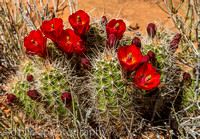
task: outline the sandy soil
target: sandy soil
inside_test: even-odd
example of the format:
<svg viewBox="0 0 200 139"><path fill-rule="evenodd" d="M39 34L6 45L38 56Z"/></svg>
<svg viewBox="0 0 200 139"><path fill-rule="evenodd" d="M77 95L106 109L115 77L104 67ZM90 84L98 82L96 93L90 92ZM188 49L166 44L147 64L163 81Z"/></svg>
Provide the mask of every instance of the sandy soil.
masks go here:
<svg viewBox="0 0 200 139"><path fill-rule="evenodd" d="M78 9L81 9L87 11L85 12L90 12L90 15L94 15L100 17L105 14L107 17L114 18L120 18L124 19L127 25L130 25L135 28L139 28L136 30L144 32L146 31L146 27L149 22L152 22L157 21L158 23L162 23L169 27L171 27L171 20L169 20L168 15L164 12L156 5L154 0L78 0L79 6L78 4ZM66 23L67 21L69 12L69 8L66 8L64 12L65 13L60 16ZM158 1L160 5L166 9L164 4L162 0L156 0ZM179 4L181 0L174 0L175 6L176 8ZM178 11L181 15L184 12L180 10Z"/></svg>

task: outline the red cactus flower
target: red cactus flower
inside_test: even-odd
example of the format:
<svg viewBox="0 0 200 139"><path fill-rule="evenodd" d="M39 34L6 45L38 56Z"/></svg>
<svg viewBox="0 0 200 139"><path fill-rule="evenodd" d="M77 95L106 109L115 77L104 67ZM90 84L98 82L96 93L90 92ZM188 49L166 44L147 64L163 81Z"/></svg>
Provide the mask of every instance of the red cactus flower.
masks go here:
<svg viewBox="0 0 200 139"><path fill-rule="evenodd" d="M34 75L28 74L27 76L27 80L28 82L32 82L34 77L32 76Z"/></svg>
<svg viewBox="0 0 200 139"><path fill-rule="evenodd" d="M91 63L88 59L84 58L81 59L81 64L84 69L90 69L91 67Z"/></svg>
<svg viewBox="0 0 200 139"><path fill-rule="evenodd" d="M7 100L12 103L14 103L17 99L17 97L13 94L8 94L7 96Z"/></svg>
<svg viewBox="0 0 200 139"><path fill-rule="evenodd" d="M160 74L158 73L156 73L156 68L152 67L153 66L149 63L147 62L145 63L141 66L140 66L136 72L136 74L134 80L136 85L140 88L144 90L148 90L147 91L151 90L156 87L157 87L160 82L159 80L160 78Z"/></svg>
<svg viewBox="0 0 200 139"><path fill-rule="evenodd" d="M107 37L108 38L110 34L115 34L118 41L119 40L122 38L122 37L126 29L126 26L123 20L119 19L121 20L112 19L107 25L106 27Z"/></svg>
<svg viewBox="0 0 200 139"><path fill-rule="evenodd" d="M71 105L72 101L72 98L71 93L67 92L64 92L61 97L62 102L67 105Z"/></svg>
<svg viewBox="0 0 200 139"><path fill-rule="evenodd" d="M140 64L141 65L149 61L149 57L150 56L146 55L144 56L143 57L141 61Z"/></svg>
<svg viewBox="0 0 200 139"><path fill-rule="evenodd" d="M115 34L109 34L109 36L106 42L107 47L110 48L116 48L117 42L118 42L116 38Z"/></svg>
<svg viewBox="0 0 200 139"><path fill-rule="evenodd" d="M37 90L29 90L28 92L27 90L27 95L33 100L37 100L40 96L40 95Z"/></svg>
<svg viewBox="0 0 200 139"><path fill-rule="evenodd" d="M83 38L85 37L87 32L89 28L89 25L90 19L89 15L82 10L80 10L76 12L71 15L70 15L68 19L71 25L74 30L75 33Z"/></svg>
<svg viewBox="0 0 200 139"><path fill-rule="evenodd" d="M156 34L156 29L157 31L156 25L153 23L149 23L147 27L147 32L149 36L149 37L154 38Z"/></svg>
<svg viewBox="0 0 200 139"><path fill-rule="evenodd" d="M131 71L137 68L139 65L143 57L143 55L141 53L140 48L139 48L134 45L129 45L131 46L124 46L126 47L122 46L120 47L117 52L118 58L120 62L120 63L123 68L124 69L128 71Z"/></svg>
<svg viewBox="0 0 200 139"><path fill-rule="evenodd" d="M48 21L44 21L41 26L40 28L41 30L44 34L44 35L53 41L56 42L57 39L60 35L63 29L63 21L62 19L54 18Z"/></svg>
<svg viewBox="0 0 200 139"><path fill-rule="evenodd" d="M132 44L137 45L135 46L141 48L141 41L138 37L134 37L132 41Z"/></svg>
<svg viewBox="0 0 200 139"><path fill-rule="evenodd" d="M107 20L106 16L102 16L100 21L101 23L101 25L106 25L107 24Z"/></svg>
<svg viewBox="0 0 200 139"><path fill-rule="evenodd" d="M68 29L64 30L63 30L60 36L57 41L58 47L63 51L68 54L68 53L72 53L73 51L73 44L76 42L83 41L72 31L74 30Z"/></svg>
<svg viewBox="0 0 200 139"><path fill-rule="evenodd" d="M44 58L45 58L47 54L46 49L46 45L47 39L44 37L43 36L42 32L39 30L36 31L34 30L30 32L29 36L25 37L24 40L24 45L26 48L26 52L27 54L38 55Z"/></svg>
<svg viewBox="0 0 200 139"><path fill-rule="evenodd" d="M58 47L63 51L68 54L71 54L73 52L79 55L84 55L82 54L86 52L86 49L81 38L72 31L74 30L68 29L65 30L63 30L60 36L57 41Z"/></svg>
<svg viewBox="0 0 200 139"><path fill-rule="evenodd" d="M84 42L78 42L73 45L74 46L73 51L74 53L80 56L83 56L86 52L87 51L83 43Z"/></svg>

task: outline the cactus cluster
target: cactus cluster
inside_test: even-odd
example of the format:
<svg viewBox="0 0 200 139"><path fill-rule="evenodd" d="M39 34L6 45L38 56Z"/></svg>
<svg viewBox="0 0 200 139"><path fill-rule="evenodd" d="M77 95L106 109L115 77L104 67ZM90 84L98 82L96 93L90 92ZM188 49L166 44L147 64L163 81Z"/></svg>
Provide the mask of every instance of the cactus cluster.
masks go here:
<svg viewBox="0 0 200 139"><path fill-rule="evenodd" d="M44 21L39 29L31 31L29 36L25 37L24 44L28 58L23 61L18 70L15 76L12 77L7 86L7 99L14 110L22 109L28 118L41 124L50 121L56 121L62 119L68 119L73 113L74 122L81 123L76 121L86 119L91 115L95 120L88 122L93 126L98 124L109 125L111 130L115 129L120 132L118 135L122 133L124 128L133 127L138 128L138 125L131 125L130 120L132 120L136 123L143 118L153 121L158 120L169 115L169 108L175 103L178 95L177 92L183 92L182 88L186 83L181 79L183 70L177 60L177 55L175 52L181 39L180 33L171 38L172 34L165 31L160 31L155 24L150 23L147 28L147 35L140 37L136 36L132 37L123 35L126 30L126 26L122 19L117 20L113 19L108 22L104 15L99 22L95 22L89 25L90 19L88 14L80 10L69 16L69 21L73 29L64 29L64 25L62 19L54 18L48 21ZM189 78L189 74L184 74L184 79ZM75 111L74 108L79 108L79 111ZM38 55L39 57L32 55Z"/></svg>
<svg viewBox="0 0 200 139"><path fill-rule="evenodd" d="M172 103L175 103L176 99L175 100L177 93L178 89L181 93L182 91L179 87L183 85L181 80L182 76L182 69L180 68L184 68L178 61L178 56L175 52L178 47L178 43L176 43L176 49L171 50L171 45L170 43L172 39L173 41L174 36L180 35L179 38L180 40L181 36L182 35L178 34L175 35L171 32L166 31L168 30L162 30L158 28L156 36L152 39L149 38L149 36L145 36L142 40L143 44L142 54L145 55L149 56L149 61L156 67L158 71L161 75L160 82L161 82L154 98L150 95L150 99L149 97L146 102L151 101L152 106L150 111L155 111L163 113L168 112L164 110L166 110L166 106L171 108ZM177 104L178 108L180 104ZM157 105L155 108L155 104ZM179 95L182 93L178 94Z"/></svg>
<svg viewBox="0 0 200 139"><path fill-rule="evenodd" d="M16 95L19 104L15 104L15 106L21 106L17 108L19 108L23 107L29 117L40 121L42 120L47 121L48 117L50 119L54 119L58 118L67 117L67 110L61 98L61 97L64 92L70 92L71 71L69 63L64 62L66 64L62 65L60 64L64 63L60 61L57 64L56 61L55 61L51 63L35 62L28 60L22 64L18 72L16 77L14 77L9 86L8 92L12 93L12 94Z"/></svg>

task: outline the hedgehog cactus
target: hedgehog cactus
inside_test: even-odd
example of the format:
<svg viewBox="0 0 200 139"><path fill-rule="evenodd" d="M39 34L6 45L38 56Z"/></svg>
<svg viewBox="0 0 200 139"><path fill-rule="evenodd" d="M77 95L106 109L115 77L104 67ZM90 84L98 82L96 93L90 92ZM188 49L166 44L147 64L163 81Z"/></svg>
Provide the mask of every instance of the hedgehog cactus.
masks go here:
<svg viewBox="0 0 200 139"><path fill-rule="evenodd" d="M71 67L69 66L66 62L64 67L61 66L62 61L59 63L53 62L50 64L43 63L39 63L37 64L33 62L27 61L22 67L18 73L16 79L13 80L12 85L11 84L8 92L13 93L19 100L24 107L28 115L35 119L41 120L47 118L45 114L49 114L51 118L57 118L57 116L62 117L66 117L67 115L65 105L66 104L62 103L61 96L65 91L69 91L69 83L71 76L71 70L67 68ZM27 81L27 75L30 76L30 73L34 78L35 79L31 82ZM37 95L34 95L34 91L37 92Z"/></svg>
<svg viewBox="0 0 200 139"><path fill-rule="evenodd" d="M123 20L111 19L108 23L105 16L99 21L90 24L90 18L88 14L80 10L69 16L69 22L73 29L65 28L62 19L55 18L43 22L39 30L32 30L29 35L24 40L24 45L26 49L26 53L30 59L24 59L20 62L19 69L15 76L7 83L7 91L8 95L7 99L15 111L25 112L26 116L38 123L51 121L60 123L64 118L66 122L74 121L76 129L83 129L85 125L96 126L98 123L100 132L102 125L107 125L105 131L109 133L114 134L113 129L119 131L119 135L123 132L124 128L130 127L134 130L141 125L142 118L154 122L154 119L158 120L167 117L171 111L169 109L173 104L180 103L176 100L179 96L179 92L189 96L194 92L190 91L190 87L185 87L186 91L182 90L184 85L190 86L192 78L189 73L185 73L183 77L186 81L180 80L182 71L181 66L178 61L181 56L175 52L181 39L181 34L177 34L173 39L172 34L165 30L161 31L152 22L147 26L147 34L150 36L130 37L127 27ZM185 101L184 106L188 105L193 96L189 98L181 98ZM73 114L73 120L69 120L71 116L68 114ZM71 67L75 67L73 73ZM85 121L84 126L80 125ZM79 107L79 111L74 110ZM36 55L41 58L35 58ZM73 112L69 111L73 108ZM92 120L87 122L87 119Z"/></svg>
<svg viewBox="0 0 200 139"><path fill-rule="evenodd" d="M147 55L149 56L149 60L152 64L157 69L161 76L160 80L160 84L158 90L155 90L155 91L157 95L154 101L151 95L150 97L152 98L144 101L148 102L146 101L151 101L150 105L151 104L153 107L156 102L157 104L156 110L159 112L164 110L166 108L162 107L166 105L170 106L172 101L173 101L177 91L180 86L181 82L181 66L178 62L177 60L178 54L174 53L175 52L170 51L170 38L173 39L171 36L173 36L171 32L167 32L167 30L163 30L161 31L158 27L157 33L158 33L157 37L153 40L149 39L149 37L147 36L143 38L142 43L143 41L143 46L141 50L143 54L143 55ZM156 108L151 108L153 109L149 111L151 111ZM156 94L154 93L152 92L152 94Z"/></svg>
<svg viewBox="0 0 200 139"><path fill-rule="evenodd" d="M127 101L127 99L128 95L124 84L123 81L122 71L118 60L116 52L109 50L105 50L94 62L94 80L96 88L96 100L98 104L98 108L103 115L111 116L112 115L115 117L119 117L121 107L126 107L122 105Z"/></svg>

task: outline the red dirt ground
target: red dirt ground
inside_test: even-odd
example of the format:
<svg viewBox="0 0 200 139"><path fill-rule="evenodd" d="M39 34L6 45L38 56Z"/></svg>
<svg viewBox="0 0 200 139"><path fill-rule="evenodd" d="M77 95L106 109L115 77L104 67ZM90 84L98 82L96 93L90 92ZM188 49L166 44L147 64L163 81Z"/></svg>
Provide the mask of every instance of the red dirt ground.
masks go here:
<svg viewBox="0 0 200 139"><path fill-rule="evenodd" d="M97 17L101 17L102 15L106 15L107 17L114 18L120 18L124 19L127 25L131 25L133 27L138 27L140 28L136 31L146 32L146 27L149 22L152 22L157 21L158 23L162 23L169 27L171 27L171 20L169 20L168 15L160 9L157 5L154 0L78 0L78 9L81 9L87 12L90 12L91 15L97 15ZM66 23L68 20L69 12L69 8L67 7L62 15L58 16L61 17ZM161 6L166 10L163 0L157 0ZM176 8L179 4L181 0L173 0ZM178 13L183 15L183 11L179 10ZM170 1L172 0L168 0L166 1Z"/></svg>

